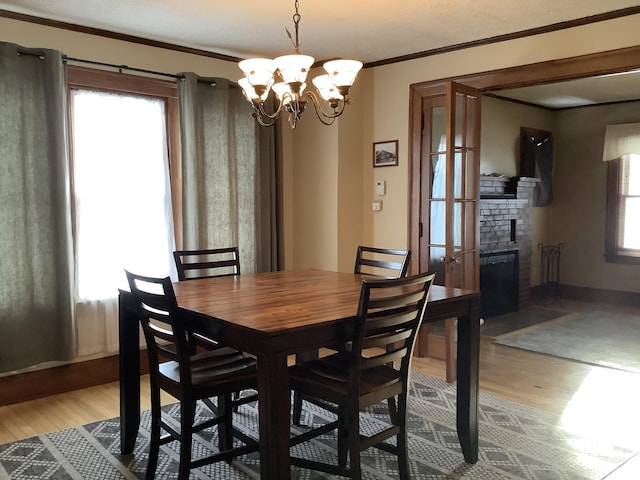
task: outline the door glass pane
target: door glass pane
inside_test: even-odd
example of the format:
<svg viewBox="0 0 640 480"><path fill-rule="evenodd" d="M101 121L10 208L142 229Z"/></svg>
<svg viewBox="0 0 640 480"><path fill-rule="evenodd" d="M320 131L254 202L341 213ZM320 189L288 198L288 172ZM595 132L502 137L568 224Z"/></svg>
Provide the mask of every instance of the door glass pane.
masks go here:
<svg viewBox="0 0 640 480"><path fill-rule="evenodd" d="M446 253L445 248L437 247L429 247L429 266L428 271L436 273L435 284L438 285L445 285L445 264L442 259L444 258Z"/></svg>
<svg viewBox="0 0 640 480"><path fill-rule="evenodd" d="M463 148L467 145L465 136L466 132L466 121L467 117L466 100L466 96L462 94L456 94L455 103L455 148L458 149Z"/></svg>
<svg viewBox="0 0 640 480"><path fill-rule="evenodd" d="M462 236L464 217L463 218L462 202L456 201L453 206L453 232L454 250L460 250L462 247L462 241L461 243Z"/></svg>
<svg viewBox="0 0 640 480"><path fill-rule="evenodd" d="M464 177L463 174L463 154L458 151L454 154L454 196L456 200L462 198L463 184Z"/></svg>
<svg viewBox="0 0 640 480"><path fill-rule="evenodd" d="M439 106L431 109L431 152L445 152L446 130L446 106Z"/></svg>
<svg viewBox="0 0 640 480"><path fill-rule="evenodd" d="M445 201L432 201L430 207L430 220L429 243L435 245L440 245L444 246L446 241L446 233L447 229L446 220L446 205Z"/></svg>

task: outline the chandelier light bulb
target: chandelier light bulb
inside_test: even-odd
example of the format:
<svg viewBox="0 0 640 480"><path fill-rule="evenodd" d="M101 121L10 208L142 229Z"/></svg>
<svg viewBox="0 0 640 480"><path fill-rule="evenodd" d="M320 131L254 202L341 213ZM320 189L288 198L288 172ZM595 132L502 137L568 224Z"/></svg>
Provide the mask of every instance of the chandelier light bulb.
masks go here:
<svg viewBox="0 0 640 480"><path fill-rule="evenodd" d="M238 65L245 75L250 84L254 86L262 85L263 86L270 87L273 83L273 76L277 67L274 60L263 58L254 58L241 61Z"/></svg>
<svg viewBox="0 0 640 480"><path fill-rule="evenodd" d="M323 66L325 70L330 77L334 85L338 87L351 87L355 81L357 75L363 65L360 61L343 59L341 60L335 60L326 62Z"/></svg>
<svg viewBox="0 0 640 480"><path fill-rule="evenodd" d="M325 75L327 74L315 77L312 82L318 90L323 99L327 101L336 100L342 100L344 97L340 93L337 88L333 83L329 75Z"/></svg>

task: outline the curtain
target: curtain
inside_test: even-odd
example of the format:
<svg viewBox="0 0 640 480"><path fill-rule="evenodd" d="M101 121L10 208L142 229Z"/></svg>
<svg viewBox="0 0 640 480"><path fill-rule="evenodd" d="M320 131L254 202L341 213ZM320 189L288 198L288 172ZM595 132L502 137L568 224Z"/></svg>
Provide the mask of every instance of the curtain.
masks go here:
<svg viewBox="0 0 640 480"><path fill-rule="evenodd" d="M182 240L184 249L213 248L235 246L239 248L242 273L278 270L279 266L281 242L279 206L279 192L276 129L261 127L251 115L251 106L236 85L223 78L201 78L192 73L184 73L178 83L181 128L182 168Z"/></svg>
<svg viewBox="0 0 640 480"><path fill-rule="evenodd" d="M66 79L61 53L53 50L26 49L14 44L0 43L0 160L0 285L0 372L8 372L50 361L67 361L74 358L78 347L73 306L73 273L69 171L67 144Z"/></svg>
<svg viewBox="0 0 640 480"><path fill-rule="evenodd" d="M608 125L606 128L603 150L603 161L608 161L620 158L633 154L640 154L640 123L631 123L627 124Z"/></svg>

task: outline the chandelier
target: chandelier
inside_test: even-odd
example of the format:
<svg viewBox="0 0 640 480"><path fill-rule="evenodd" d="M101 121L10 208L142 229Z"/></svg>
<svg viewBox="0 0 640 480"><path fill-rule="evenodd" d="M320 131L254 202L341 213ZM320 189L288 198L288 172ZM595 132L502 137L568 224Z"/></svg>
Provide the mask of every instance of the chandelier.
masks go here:
<svg viewBox="0 0 640 480"><path fill-rule="evenodd" d="M324 62L323 68L328 73L313 78L313 82L318 92L307 90L306 77L315 61L313 57L299 54L299 24L301 17L299 13L299 1L296 0L293 18L295 30L295 41L288 29L285 29L294 46L295 54L281 56L274 59L256 58L241 61L238 65L245 75L239 82L245 96L253 106L252 116L263 126L272 126L286 111L290 126L295 130L298 120L310 102L313 106L317 117L324 125L331 125L350 102L348 94L363 64L359 61L342 59ZM266 112L265 105L272 90L279 106L271 113ZM331 111L325 111L320 98L324 100Z"/></svg>

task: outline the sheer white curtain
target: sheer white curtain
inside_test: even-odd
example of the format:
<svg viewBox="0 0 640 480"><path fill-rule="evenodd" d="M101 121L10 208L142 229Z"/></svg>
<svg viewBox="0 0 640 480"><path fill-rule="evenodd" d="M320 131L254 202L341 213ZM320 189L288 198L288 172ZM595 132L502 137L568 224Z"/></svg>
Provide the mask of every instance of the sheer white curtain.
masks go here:
<svg viewBox="0 0 640 480"><path fill-rule="evenodd" d="M153 276L165 276L171 274L176 278L172 255L175 246L174 239L168 166L164 102L158 99L85 90L72 90L73 178L74 184L77 294L76 312L78 321L81 355L116 351L118 347L117 304L118 288L126 288L125 268L136 273Z"/></svg>
<svg viewBox="0 0 640 480"><path fill-rule="evenodd" d="M69 176L68 167L66 97L66 78L60 51L41 49L26 49L14 44L0 42L0 327L0 372L5 373L51 361L66 361L74 358L77 346L76 329L73 312L73 280Z"/></svg>

